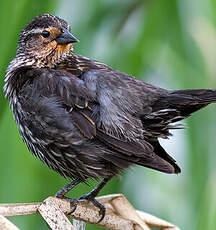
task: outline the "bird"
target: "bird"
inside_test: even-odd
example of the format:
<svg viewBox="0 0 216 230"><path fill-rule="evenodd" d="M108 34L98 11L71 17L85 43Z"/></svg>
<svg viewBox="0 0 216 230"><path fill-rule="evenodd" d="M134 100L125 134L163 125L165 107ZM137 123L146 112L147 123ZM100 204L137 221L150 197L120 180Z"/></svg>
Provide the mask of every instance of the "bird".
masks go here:
<svg viewBox="0 0 216 230"><path fill-rule="evenodd" d="M50 14L42 14L32 19L20 33L16 55L8 66L5 78L4 93L10 104L20 135L30 151L50 168L72 181L56 193L56 197L69 200L73 204L75 209L79 201L84 199L90 201L99 209L100 221L104 218L106 211L105 207L95 198L104 186L114 177L133 165L139 165L169 174L177 174L182 171L175 161L159 143L159 138L167 138L171 135L170 130L177 128L176 122L180 121L188 117L193 113L216 101L216 89L198 89L168 90L152 85L125 73L118 71L107 65L74 53L74 43L80 41L71 33L71 29L66 21L57 16ZM79 183L85 183L89 179L100 180L99 184L88 193L83 195L78 199L70 198L65 195Z"/></svg>

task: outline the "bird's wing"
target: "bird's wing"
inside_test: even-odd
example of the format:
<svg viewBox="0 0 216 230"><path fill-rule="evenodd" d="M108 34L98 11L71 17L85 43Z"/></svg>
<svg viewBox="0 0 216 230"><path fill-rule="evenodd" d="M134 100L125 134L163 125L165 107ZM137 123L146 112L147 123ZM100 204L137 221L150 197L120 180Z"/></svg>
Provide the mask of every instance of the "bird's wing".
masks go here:
<svg viewBox="0 0 216 230"><path fill-rule="evenodd" d="M84 137L91 139L96 136L96 127L94 122L90 115L92 107L96 102L93 96L89 90L85 86L83 81L68 72L43 68L45 69L34 69L29 70L26 74L33 82L28 86L33 88L33 90L28 90L28 92L32 92L33 95L37 92L40 93L41 101L45 101L44 105L48 99L49 103L51 105L55 103L66 111L66 112L70 117L70 123L77 127ZM32 98L33 96L29 95L26 97ZM69 123L68 119L66 123Z"/></svg>
<svg viewBox="0 0 216 230"><path fill-rule="evenodd" d="M93 118L96 118L96 137L107 145L121 154L116 155L112 157L112 162L116 161L118 165L120 159L130 161L134 163L168 173L180 173L180 168L175 164L175 160L170 157L160 145L158 141L151 142L147 142L147 139L144 134L144 129L140 114L149 113L151 109L152 100L156 100L156 92L164 90L160 89L156 90L151 85L145 84L145 88L146 92L143 92L143 88L144 84L132 77L116 71L111 71L91 70L82 75L81 77L84 81L87 88L95 93L96 98L99 105L94 110ZM109 161L110 157L111 156L107 156Z"/></svg>
<svg viewBox="0 0 216 230"><path fill-rule="evenodd" d="M133 114L140 105L137 97L133 98L133 89L130 95L125 95L130 92L129 87L127 82L121 82L120 79L115 79L116 75L107 80L105 75L101 77L101 72L96 72L92 71L83 75L79 78L65 71L46 69L39 69L32 72L35 77L34 80L34 87L39 89L41 96L47 98L52 97L56 98L59 102L71 116L72 123L79 129L83 136L89 139L96 138L105 144L108 148L113 149L113 156L107 156L107 160L118 163L121 161L128 161L139 164L165 172L170 173L174 172L173 166L155 154L153 146L144 139L142 129L142 122ZM130 100L126 96L132 97ZM134 102L131 104L131 99Z"/></svg>

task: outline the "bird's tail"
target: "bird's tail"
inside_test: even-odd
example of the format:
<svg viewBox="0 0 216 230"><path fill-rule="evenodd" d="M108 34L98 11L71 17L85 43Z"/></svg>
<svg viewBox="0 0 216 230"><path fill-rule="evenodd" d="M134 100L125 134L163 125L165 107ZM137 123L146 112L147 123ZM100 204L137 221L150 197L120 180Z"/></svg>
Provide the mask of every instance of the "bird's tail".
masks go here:
<svg viewBox="0 0 216 230"><path fill-rule="evenodd" d="M196 89L192 90L188 89L190 90L184 90L170 91L167 95L163 96L158 100L154 106L154 110L156 111L166 109L171 109L175 110L179 112L179 117L182 117L182 119L189 116L194 112L206 106L211 103L216 102L216 90L204 89Z"/></svg>
<svg viewBox="0 0 216 230"><path fill-rule="evenodd" d="M184 119L189 116L194 112L204 107L213 102L216 102L216 90L211 90L199 89L197 90L186 90L170 91L162 96L156 101L152 107L152 112L142 117L143 125L145 130L150 131L146 133L150 133L149 138L149 143L153 146L155 155L155 162L148 162L144 159L140 158L140 160L135 163L167 173L179 173L181 170L173 158L170 157L158 142L157 138L160 137L167 138L170 134L168 129L179 127L170 125L170 123L176 122Z"/></svg>

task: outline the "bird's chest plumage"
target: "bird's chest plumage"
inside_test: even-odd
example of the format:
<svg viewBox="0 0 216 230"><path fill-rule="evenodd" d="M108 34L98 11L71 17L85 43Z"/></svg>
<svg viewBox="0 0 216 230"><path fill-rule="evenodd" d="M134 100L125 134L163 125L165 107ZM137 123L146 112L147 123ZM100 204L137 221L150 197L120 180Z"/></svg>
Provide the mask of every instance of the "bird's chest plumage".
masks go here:
<svg viewBox="0 0 216 230"><path fill-rule="evenodd" d="M49 130L47 123L49 119L45 117L46 115L40 114L40 105L36 103L36 104L33 103L32 98L27 98L15 90L14 90L10 98L10 105L13 112L14 116L20 135L30 151L47 165L54 170L58 172L62 175L66 177L72 177L72 178L76 176L76 170L75 172L76 163L73 159L75 154L71 148L69 143L61 137L61 132L59 129L59 137L58 134L58 130L55 128L50 128ZM35 97L34 99L40 103L39 98ZM66 160L66 157L70 159L70 161ZM42 113L43 108L41 108Z"/></svg>
<svg viewBox="0 0 216 230"><path fill-rule="evenodd" d="M94 175L97 179L101 170L102 166L98 166L94 173L94 158L88 155L88 146L86 146L87 140L79 130L72 124L70 112L63 108L56 97L52 95L49 97L45 97L41 95L39 90L35 90L34 86L28 84L28 88L24 86L21 90L14 89L9 98L11 107L13 111L15 120L16 122L21 136L30 151L52 169L66 177L75 178L84 178L89 175ZM100 146L97 147L92 143L91 148L101 153L106 150L99 150Z"/></svg>
<svg viewBox="0 0 216 230"><path fill-rule="evenodd" d="M17 124L18 129L21 136L23 140L26 144L28 148L34 155L40 159L40 160L45 161L47 153L46 148L46 144L44 140L40 138L37 137L37 132L33 130L29 127L32 127L33 122L37 125L38 124L33 121L29 121L31 120L27 118L30 116L30 113L24 110L23 107L23 103L24 102L20 101L19 95L17 95L15 91L14 94L10 101L11 108L14 114L14 118Z"/></svg>

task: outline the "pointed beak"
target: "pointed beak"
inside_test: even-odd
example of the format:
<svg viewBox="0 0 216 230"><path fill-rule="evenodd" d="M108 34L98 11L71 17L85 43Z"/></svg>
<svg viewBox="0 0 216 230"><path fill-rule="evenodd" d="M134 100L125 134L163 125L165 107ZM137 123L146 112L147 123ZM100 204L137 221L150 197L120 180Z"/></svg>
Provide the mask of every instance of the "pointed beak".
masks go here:
<svg viewBox="0 0 216 230"><path fill-rule="evenodd" d="M70 33L66 28L62 28L62 34L60 35L55 39L57 43L61 45L65 45L71 43L79 42L79 40Z"/></svg>

